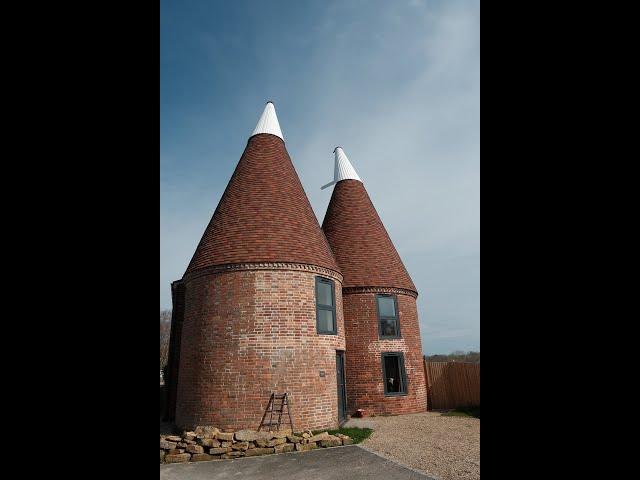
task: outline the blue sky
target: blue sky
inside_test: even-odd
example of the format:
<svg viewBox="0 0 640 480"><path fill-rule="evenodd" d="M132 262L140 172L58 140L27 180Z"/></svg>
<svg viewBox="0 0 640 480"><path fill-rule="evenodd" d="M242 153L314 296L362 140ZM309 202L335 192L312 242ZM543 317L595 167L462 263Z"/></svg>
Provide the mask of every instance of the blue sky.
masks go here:
<svg viewBox="0 0 640 480"><path fill-rule="evenodd" d="M419 291L418 306L425 354L479 349L480 294L479 183L480 117L479 1L373 1L208 1L161 1L160 98L160 309L171 307L170 282L181 277L239 159L267 100L274 101L288 150L321 224L333 189L319 189L333 178L333 148L341 144L365 184L370 196Z"/></svg>

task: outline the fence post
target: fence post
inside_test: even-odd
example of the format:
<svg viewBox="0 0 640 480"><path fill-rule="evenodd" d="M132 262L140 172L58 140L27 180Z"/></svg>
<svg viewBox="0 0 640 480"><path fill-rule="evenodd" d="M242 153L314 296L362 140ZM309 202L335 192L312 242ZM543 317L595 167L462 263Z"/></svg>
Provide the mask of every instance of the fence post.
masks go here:
<svg viewBox="0 0 640 480"><path fill-rule="evenodd" d="M425 377L426 395L427 407L427 411L432 411L433 408L432 403L431 392L431 388L428 371L428 367L427 362L425 357L423 355L423 365Z"/></svg>

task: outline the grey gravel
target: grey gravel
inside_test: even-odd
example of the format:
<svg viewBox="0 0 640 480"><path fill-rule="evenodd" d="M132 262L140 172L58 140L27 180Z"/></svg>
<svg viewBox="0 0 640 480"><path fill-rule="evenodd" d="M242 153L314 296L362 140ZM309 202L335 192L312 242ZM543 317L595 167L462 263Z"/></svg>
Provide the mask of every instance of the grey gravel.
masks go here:
<svg viewBox="0 0 640 480"><path fill-rule="evenodd" d="M383 417L370 417L366 419L374 423L374 432L362 445L368 449L434 477L444 480L478 480L480 476L480 420L475 418L461 417L444 417L435 412Z"/></svg>

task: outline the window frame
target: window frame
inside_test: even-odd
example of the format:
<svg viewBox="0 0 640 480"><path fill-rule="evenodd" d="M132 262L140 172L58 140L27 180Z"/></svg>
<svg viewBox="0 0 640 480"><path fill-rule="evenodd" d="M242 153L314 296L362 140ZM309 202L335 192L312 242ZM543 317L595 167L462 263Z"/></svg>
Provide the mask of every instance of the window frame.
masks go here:
<svg viewBox="0 0 640 480"><path fill-rule="evenodd" d="M384 396L404 396L408 395L408 381L406 373L404 358L403 352L382 352L381 355L382 372L383 376ZM388 392L387 387L387 376L386 372L385 359L385 358L389 357L394 357L398 358L398 365L400 373L400 379L402 383L402 387L401 391L397 392Z"/></svg>
<svg viewBox="0 0 640 480"><path fill-rule="evenodd" d="M378 320L378 331L380 339L395 339L402 338L401 333L399 313L397 296L393 294L376 294L376 308ZM393 298L394 303L395 317L381 315L380 309L380 305L378 299L381 297ZM389 320L394 318L396 326L396 335L383 335L382 322L384 320Z"/></svg>
<svg viewBox="0 0 640 480"><path fill-rule="evenodd" d="M316 319L316 326L317 334L328 335L337 335L338 333L336 306L335 286L335 282L331 279L319 276L315 276L315 287ZM319 296L318 292L320 283L330 284L331 288L331 293L333 301L333 306L319 304ZM323 311L331 311L333 316L333 322L334 330L321 330L319 323L320 317L318 312Z"/></svg>

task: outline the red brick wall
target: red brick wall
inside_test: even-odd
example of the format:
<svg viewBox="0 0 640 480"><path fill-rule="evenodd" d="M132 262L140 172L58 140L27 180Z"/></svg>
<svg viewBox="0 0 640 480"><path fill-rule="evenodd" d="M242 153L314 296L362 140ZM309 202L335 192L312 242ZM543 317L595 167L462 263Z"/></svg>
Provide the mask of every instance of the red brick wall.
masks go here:
<svg viewBox="0 0 640 480"><path fill-rule="evenodd" d="M346 376L348 413L352 415L359 408L365 409L368 414L401 414L422 412L426 411L426 390L416 299L409 295L397 294L401 335L401 339L379 340L377 312L375 293L345 293L343 299L347 346L346 353ZM403 352L408 385L408 394L404 396L385 396L382 371L381 352Z"/></svg>
<svg viewBox="0 0 640 480"><path fill-rule="evenodd" d="M181 348L176 420L179 427L189 428L199 424L231 429L257 428L272 391L289 392L292 398L292 411L295 429L317 429L337 426L337 395L335 350L345 348L341 284L335 277L338 335L320 335L316 334L315 279L317 272L302 270L246 270L192 276L184 280L186 288L185 309ZM319 377L322 369L326 376Z"/></svg>

